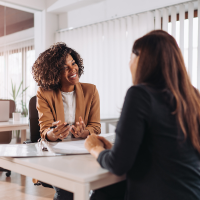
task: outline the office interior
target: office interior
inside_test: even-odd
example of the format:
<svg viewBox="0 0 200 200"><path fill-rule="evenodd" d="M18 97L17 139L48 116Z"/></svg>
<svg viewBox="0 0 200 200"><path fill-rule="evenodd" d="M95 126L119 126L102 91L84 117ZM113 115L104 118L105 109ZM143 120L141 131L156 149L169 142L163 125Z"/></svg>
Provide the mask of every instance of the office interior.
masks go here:
<svg viewBox="0 0 200 200"><path fill-rule="evenodd" d="M200 90L200 21L198 17L200 10L200 0L142 0L138 1L134 0L25 0L0 0L0 100L14 100L17 112L21 113L21 118L26 118L28 122L29 112L29 102L32 97L36 95L38 87L31 73L31 69L35 61L41 53L57 42L64 42L70 47L76 50L82 56L85 69L80 81L84 83L91 83L97 86L100 98L100 112L102 129L101 133L110 133L115 131L116 124L119 118L125 95L132 82L129 65L131 50L134 41L152 30L159 29L165 30L175 38L181 50L189 76L194 87ZM36 186L32 183L32 177L25 176L12 171L10 177L6 177L5 172L0 172L0 198L3 199L30 199L45 200L53 198L54 192L51 188ZM22 140L26 140L30 139L29 128L25 128L26 132L25 137L20 130L12 130L12 132L10 144L22 143ZM19 92L16 96L16 94L19 88Z"/></svg>

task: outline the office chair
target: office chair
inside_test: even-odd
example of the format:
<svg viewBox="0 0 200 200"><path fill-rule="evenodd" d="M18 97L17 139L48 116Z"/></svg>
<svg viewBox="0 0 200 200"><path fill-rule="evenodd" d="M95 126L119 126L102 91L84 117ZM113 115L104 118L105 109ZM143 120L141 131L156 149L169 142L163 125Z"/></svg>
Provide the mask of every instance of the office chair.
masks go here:
<svg viewBox="0 0 200 200"><path fill-rule="evenodd" d="M34 96L30 99L29 104L29 120L30 136L30 140L23 142L24 144L37 142L40 137L40 131L38 112L36 108L37 97L35 96ZM41 185L45 187L53 188L52 186L43 182L39 181L40 182L33 184L36 185Z"/></svg>
<svg viewBox="0 0 200 200"><path fill-rule="evenodd" d="M12 136L12 131L3 131L5 132L0 132L0 144L9 144L11 142ZM10 118L12 118L12 114L15 110L16 104L15 106L15 102L14 100L10 100L0 99L0 101L8 101L10 102L9 117ZM10 177L11 173L11 171L0 167L0 171L4 171L6 172L6 176L9 177Z"/></svg>
<svg viewBox="0 0 200 200"><path fill-rule="evenodd" d="M40 128L38 120L39 120L37 108L36 110L36 104L37 98L38 97L34 96L30 99L29 104L29 119L30 135L30 142L32 143L37 142L40 137Z"/></svg>

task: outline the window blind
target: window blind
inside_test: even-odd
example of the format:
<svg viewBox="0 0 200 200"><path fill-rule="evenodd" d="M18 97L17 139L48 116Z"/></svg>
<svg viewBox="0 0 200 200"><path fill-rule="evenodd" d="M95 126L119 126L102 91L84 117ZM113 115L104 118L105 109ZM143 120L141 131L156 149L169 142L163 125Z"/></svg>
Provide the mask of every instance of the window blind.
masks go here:
<svg viewBox="0 0 200 200"><path fill-rule="evenodd" d="M183 54L190 78L194 86L200 88L200 81L198 77L200 77L200 19L195 25L194 16L195 5L198 1L198 10L200 10L200 0L188 3L162 8L155 10L107 21L82 27L75 28L71 30L61 31L56 32L55 41L58 42L65 42L70 47L76 50L80 54L83 59L85 68L85 72L80 81L94 84L96 85L100 95L101 109L101 117L115 117L119 116L127 89L132 85L131 75L129 69L129 63L132 45L135 40L150 31L156 29L162 29L173 35L177 41ZM198 26L198 38L193 34L195 33L194 28L197 28ZM185 12L188 11L188 19L185 19ZM179 21L177 21L177 14L179 14ZM171 16L171 22L169 22L169 16ZM197 66L197 57L198 59L198 69Z"/></svg>
<svg viewBox="0 0 200 200"><path fill-rule="evenodd" d="M12 93L12 82L14 86L15 84L16 89L18 89L22 80L23 80L23 84L21 87L21 91L18 93L21 93L22 89L28 87L23 96L20 96L20 94L16 100L17 107L21 112L22 110L21 99L25 105L26 102L26 108L31 97L35 95L36 91L36 85L31 73L31 69L35 59L34 41L33 39L25 41L9 44L5 46L0 46L0 85L1 83L0 98L3 99L11 99L13 98Z"/></svg>

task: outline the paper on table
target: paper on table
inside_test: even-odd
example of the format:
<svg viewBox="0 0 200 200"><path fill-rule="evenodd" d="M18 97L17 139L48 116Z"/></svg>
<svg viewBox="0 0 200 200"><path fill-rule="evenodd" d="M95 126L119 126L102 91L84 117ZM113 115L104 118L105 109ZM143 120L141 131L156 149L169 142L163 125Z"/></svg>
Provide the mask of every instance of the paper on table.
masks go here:
<svg viewBox="0 0 200 200"><path fill-rule="evenodd" d="M81 154L90 153L85 149L84 145L84 141L86 140L81 140L73 141L67 140L69 141L58 142L57 144L53 143L50 143L51 146L53 151L56 153L75 154Z"/></svg>
<svg viewBox="0 0 200 200"><path fill-rule="evenodd" d="M55 143L51 143L50 141L49 145L51 146L51 150L56 153L69 154L83 154L90 153L85 149L84 144L85 140L81 139L81 140L74 139L73 141L69 140L65 140L61 142ZM100 134L100 136L102 136L109 140L112 144L114 141L115 133L111 133L107 134Z"/></svg>
<svg viewBox="0 0 200 200"><path fill-rule="evenodd" d="M49 151L43 151L39 148L38 143L22 144L1 144L0 147L0 157L23 157L52 156L56 156L64 154L83 154L88 153L84 146L84 141L86 140L79 140L72 138L74 139L69 140L65 140L62 142L54 143L56 142L49 142L47 146L48 150ZM114 133L109 133L107 134L100 134L100 136L102 136L109 140L112 144L113 143L115 135Z"/></svg>
<svg viewBox="0 0 200 200"><path fill-rule="evenodd" d="M38 143L32 143L28 144L1 144L0 147L0 157L30 157L47 156L54 156L61 155L63 154L58 154L48 151L42 151L37 148Z"/></svg>

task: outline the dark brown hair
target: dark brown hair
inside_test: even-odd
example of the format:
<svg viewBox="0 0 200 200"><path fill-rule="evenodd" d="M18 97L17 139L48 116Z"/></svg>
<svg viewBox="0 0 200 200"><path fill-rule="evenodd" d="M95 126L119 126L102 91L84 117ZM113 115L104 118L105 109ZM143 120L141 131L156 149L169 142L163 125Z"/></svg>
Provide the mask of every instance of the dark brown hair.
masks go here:
<svg viewBox="0 0 200 200"><path fill-rule="evenodd" d="M45 90L55 90L61 88L61 73L64 68L64 67L66 60L66 56L70 54L73 58L78 66L79 70L79 78L83 73L84 71L83 60L78 53L74 50L70 48L64 43L55 43L57 44L53 45L48 49L39 55L38 59L35 62L32 68L32 72L34 80L37 82L38 86L40 86Z"/></svg>
<svg viewBox="0 0 200 200"><path fill-rule="evenodd" d="M146 84L156 86L165 90L169 90L173 94L175 101L175 110L171 113L176 115L180 127L184 134L185 138L189 136L194 147L200 154L200 133L199 135L200 127L200 97L199 93L192 85L186 70L182 54L174 38L166 32L161 30L155 30L136 40L133 46L132 51L134 54L139 55L138 65L137 67L134 84Z"/></svg>

